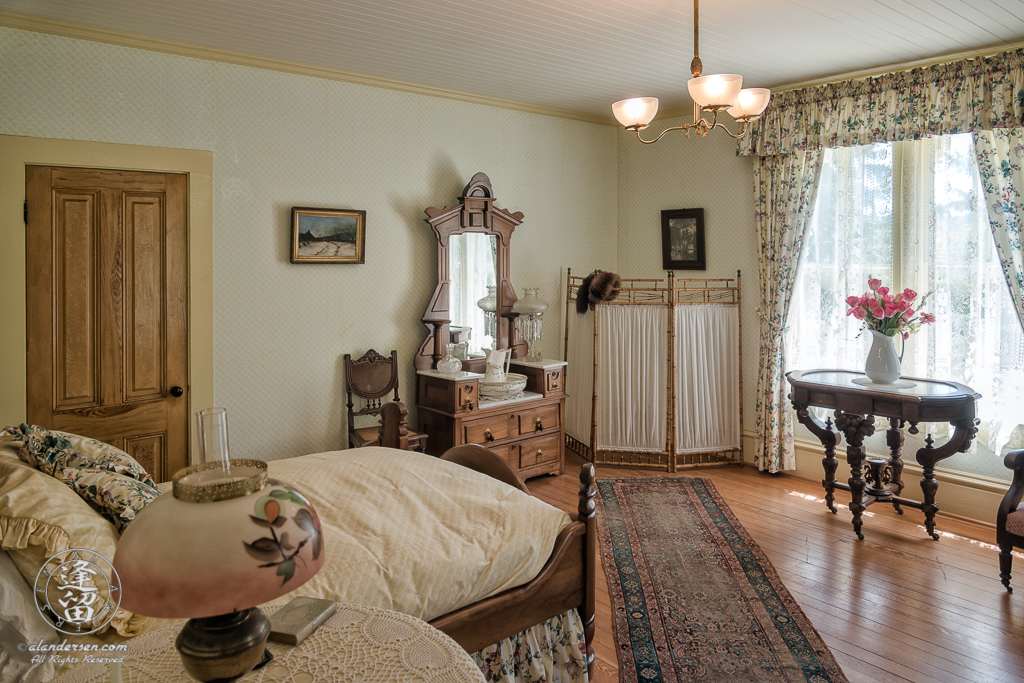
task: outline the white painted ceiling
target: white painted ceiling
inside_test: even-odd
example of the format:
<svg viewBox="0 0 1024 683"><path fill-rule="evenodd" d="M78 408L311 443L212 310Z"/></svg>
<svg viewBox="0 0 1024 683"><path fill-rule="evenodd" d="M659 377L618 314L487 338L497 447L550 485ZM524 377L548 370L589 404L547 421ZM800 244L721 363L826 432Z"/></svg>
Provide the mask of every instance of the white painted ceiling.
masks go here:
<svg viewBox="0 0 1024 683"><path fill-rule="evenodd" d="M0 0L2 10L337 69L363 74L591 114L608 116L612 101L639 95L659 96L663 110L687 105L686 87L693 50L693 4L686 0L205 0ZM746 86L776 88L851 72L1024 42L1024 0L702 0L700 7L700 55L707 73L740 73Z"/></svg>

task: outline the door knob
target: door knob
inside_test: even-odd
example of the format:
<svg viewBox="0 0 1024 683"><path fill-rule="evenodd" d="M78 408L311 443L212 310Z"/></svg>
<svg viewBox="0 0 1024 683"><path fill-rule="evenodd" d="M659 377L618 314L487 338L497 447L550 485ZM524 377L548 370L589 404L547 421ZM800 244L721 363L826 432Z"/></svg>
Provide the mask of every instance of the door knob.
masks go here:
<svg viewBox="0 0 1024 683"><path fill-rule="evenodd" d="M181 387L176 385L171 387L170 392L171 396L176 397L181 397L184 393L184 389Z"/></svg>

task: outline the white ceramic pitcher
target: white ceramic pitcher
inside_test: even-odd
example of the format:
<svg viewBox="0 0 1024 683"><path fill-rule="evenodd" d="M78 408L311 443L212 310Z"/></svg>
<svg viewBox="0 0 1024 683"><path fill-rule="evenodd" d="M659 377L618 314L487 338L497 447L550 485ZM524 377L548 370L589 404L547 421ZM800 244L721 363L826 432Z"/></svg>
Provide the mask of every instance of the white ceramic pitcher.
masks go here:
<svg viewBox="0 0 1024 683"><path fill-rule="evenodd" d="M487 360L485 373L483 382L506 382L511 359L511 349L496 349L489 352Z"/></svg>

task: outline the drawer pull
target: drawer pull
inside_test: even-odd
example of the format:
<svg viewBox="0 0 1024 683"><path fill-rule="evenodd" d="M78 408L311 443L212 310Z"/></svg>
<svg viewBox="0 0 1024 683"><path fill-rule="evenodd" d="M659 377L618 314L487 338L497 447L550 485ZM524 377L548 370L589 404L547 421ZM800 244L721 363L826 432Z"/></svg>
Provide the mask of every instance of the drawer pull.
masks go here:
<svg viewBox="0 0 1024 683"><path fill-rule="evenodd" d="M488 441L492 442L495 440L490 428L486 428L484 432L484 436L486 441Z"/></svg>
<svg viewBox="0 0 1024 683"><path fill-rule="evenodd" d="M544 428L542 420L539 416L538 418L536 418L535 426L535 430L538 431L542 431Z"/></svg>
<svg viewBox="0 0 1024 683"><path fill-rule="evenodd" d="M553 382L555 383L552 383L551 388L553 390L558 390L559 388L559 386L557 382Z"/></svg>
<svg viewBox="0 0 1024 683"><path fill-rule="evenodd" d="M543 455L543 451L542 449L538 449L536 456L538 460L542 459Z"/></svg>
<svg viewBox="0 0 1024 683"><path fill-rule="evenodd" d="M466 406L468 410L472 411L474 409L474 405L472 399L467 399L465 403Z"/></svg>

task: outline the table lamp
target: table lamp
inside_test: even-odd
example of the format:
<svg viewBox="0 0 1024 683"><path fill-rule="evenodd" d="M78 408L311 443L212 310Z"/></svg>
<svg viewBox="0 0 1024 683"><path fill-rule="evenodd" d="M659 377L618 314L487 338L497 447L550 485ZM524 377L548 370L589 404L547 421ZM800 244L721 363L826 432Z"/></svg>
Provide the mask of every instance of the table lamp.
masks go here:
<svg viewBox="0 0 1024 683"><path fill-rule="evenodd" d="M222 408L199 412L200 453L205 461L174 474L172 495L164 494L145 507L130 524L119 541L113 563L122 581L122 607L137 614L165 618L189 618L175 642L185 668L192 677L201 681L235 680L261 662L270 630L269 620L257 606L296 589L318 572L324 562L323 539L319 517L307 498L288 484L268 478L265 461L228 459L226 415Z"/></svg>
<svg viewBox="0 0 1024 683"><path fill-rule="evenodd" d="M541 339L543 314L548 309L549 305L537 296L539 288L526 287L524 291L524 297L516 301L513 305L512 310L519 314L515 322L518 332L528 346L528 353L525 360L530 361L539 361L543 358L536 352L536 344Z"/></svg>

